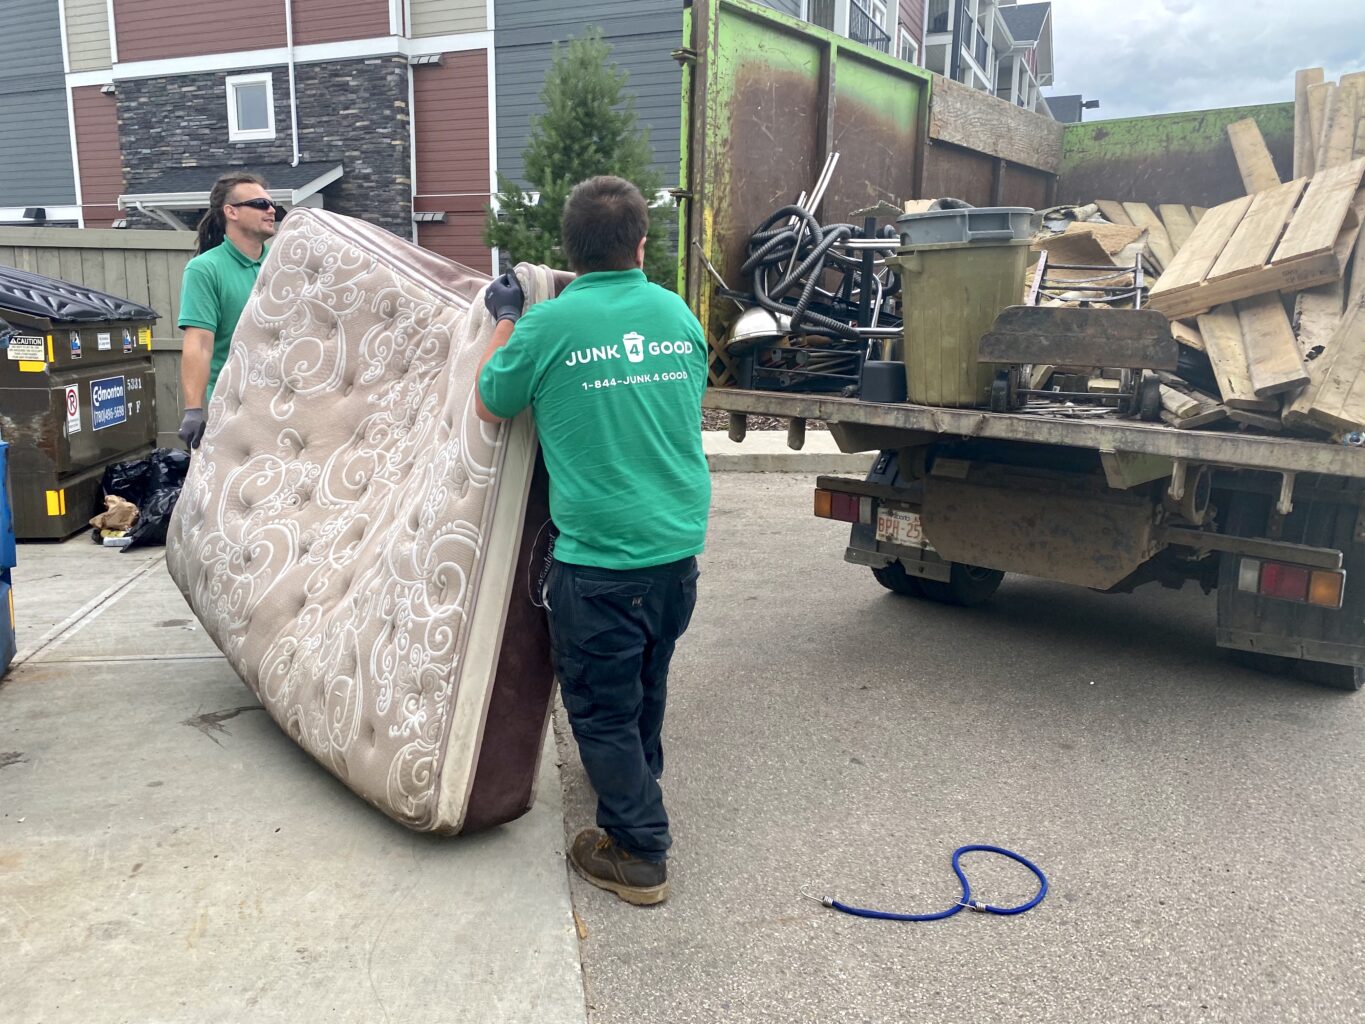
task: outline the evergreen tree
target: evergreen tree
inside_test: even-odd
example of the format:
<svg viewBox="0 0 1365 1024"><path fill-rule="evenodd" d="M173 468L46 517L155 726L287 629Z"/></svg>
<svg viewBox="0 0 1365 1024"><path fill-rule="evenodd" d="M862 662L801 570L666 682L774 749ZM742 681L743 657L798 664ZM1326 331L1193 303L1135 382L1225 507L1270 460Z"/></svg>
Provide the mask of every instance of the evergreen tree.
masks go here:
<svg viewBox="0 0 1365 1024"><path fill-rule="evenodd" d="M524 156L524 175L532 191L540 193L537 203L512 180L499 174L499 214L489 207L484 236L485 244L498 247L505 258L568 268L559 244L560 223L566 198L576 183L596 175L613 174L633 182L652 205L662 182L653 168L648 132L637 130L632 96L624 91L628 74L607 60L612 49L593 26L580 38L571 38L564 47L556 44L540 97L545 113L532 119L532 129ZM666 251L667 222L673 219L674 207L651 208L651 222L646 249L645 270L650 279L673 289L676 285L676 256Z"/></svg>

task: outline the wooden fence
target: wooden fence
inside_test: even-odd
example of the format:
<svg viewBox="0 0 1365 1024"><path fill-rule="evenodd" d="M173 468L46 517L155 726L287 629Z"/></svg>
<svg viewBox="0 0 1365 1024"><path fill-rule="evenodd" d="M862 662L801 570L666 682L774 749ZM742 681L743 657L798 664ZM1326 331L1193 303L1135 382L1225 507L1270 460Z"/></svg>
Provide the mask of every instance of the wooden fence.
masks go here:
<svg viewBox="0 0 1365 1024"><path fill-rule="evenodd" d="M180 446L176 433L180 419L179 368L182 339L175 326L179 311L181 280L185 265L194 254L196 241L193 233L147 230L32 228L0 228L0 264L60 279L140 302L152 307L160 316L153 329L152 351L157 383L157 412L158 446Z"/></svg>

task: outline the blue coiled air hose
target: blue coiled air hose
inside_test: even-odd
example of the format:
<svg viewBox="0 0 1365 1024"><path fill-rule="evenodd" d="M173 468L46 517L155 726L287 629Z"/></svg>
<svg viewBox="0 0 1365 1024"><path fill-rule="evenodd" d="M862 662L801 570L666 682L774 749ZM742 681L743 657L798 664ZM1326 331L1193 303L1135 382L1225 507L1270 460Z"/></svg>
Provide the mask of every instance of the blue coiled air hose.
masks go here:
<svg viewBox="0 0 1365 1024"><path fill-rule="evenodd" d="M942 912L923 914L904 914L852 906L829 897L817 897L806 893L802 894L828 907L855 916L892 921L932 921L946 919L966 908L979 912L1005 916L1022 914L1032 909L1042 902L1048 890L1048 881L1042 870L1024 856L997 846L982 844L969 844L957 848L952 855L952 867L962 886L962 899ZM1000 907L972 900L970 884L960 864L961 855L971 852L985 852L1000 855L1020 863L1035 875L1040 883L1037 893L1025 903L1012 907Z"/></svg>

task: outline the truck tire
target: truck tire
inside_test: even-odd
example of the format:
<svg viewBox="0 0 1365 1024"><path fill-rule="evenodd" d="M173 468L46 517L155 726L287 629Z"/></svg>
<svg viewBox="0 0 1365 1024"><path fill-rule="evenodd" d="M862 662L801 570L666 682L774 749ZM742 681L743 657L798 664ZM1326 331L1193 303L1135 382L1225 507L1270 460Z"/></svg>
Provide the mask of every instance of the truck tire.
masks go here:
<svg viewBox="0 0 1365 1024"><path fill-rule="evenodd" d="M1245 668L1273 675L1297 678L1320 686L1352 692L1360 690L1365 682L1365 668L1302 660L1256 652L1234 650L1230 652L1233 662Z"/></svg>
<svg viewBox="0 0 1365 1024"><path fill-rule="evenodd" d="M950 580L946 582L921 579L918 583L924 597L941 603L963 607L975 607L988 601L1000 586L1004 576L1002 571L958 563L952 563Z"/></svg>
<svg viewBox="0 0 1365 1024"><path fill-rule="evenodd" d="M899 561L892 561L884 567L872 567L872 572L877 582L890 591L904 596L917 597L923 597L922 583L920 579L909 574Z"/></svg>

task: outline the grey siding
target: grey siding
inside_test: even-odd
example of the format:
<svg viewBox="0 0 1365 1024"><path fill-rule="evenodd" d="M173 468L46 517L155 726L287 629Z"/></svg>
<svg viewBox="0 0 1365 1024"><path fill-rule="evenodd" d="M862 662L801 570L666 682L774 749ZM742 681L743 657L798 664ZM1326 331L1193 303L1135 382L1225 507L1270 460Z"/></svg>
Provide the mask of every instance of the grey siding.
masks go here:
<svg viewBox="0 0 1365 1024"><path fill-rule="evenodd" d="M802 0L757 0L761 5L769 7L779 12L795 18L801 18Z"/></svg>
<svg viewBox="0 0 1365 1024"><path fill-rule="evenodd" d="M682 5L680 0L599 0L562 6L557 0L498 0L495 10L498 42L496 53L498 172L524 184L522 154L530 132L531 118L541 112L539 97L552 56L553 44L582 33L586 26L599 26L612 49L610 60L629 74L626 91L632 95L639 125L649 130L655 164L666 188L678 184L681 89L681 70L670 54L682 45Z"/></svg>
<svg viewBox="0 0 1365 1024"><path fill-rule="evenodd" d="M4 37L6 58L0 63L0 206L74 205L75 193L58 8L52 0L0 0L0 36Z"/></svg>

